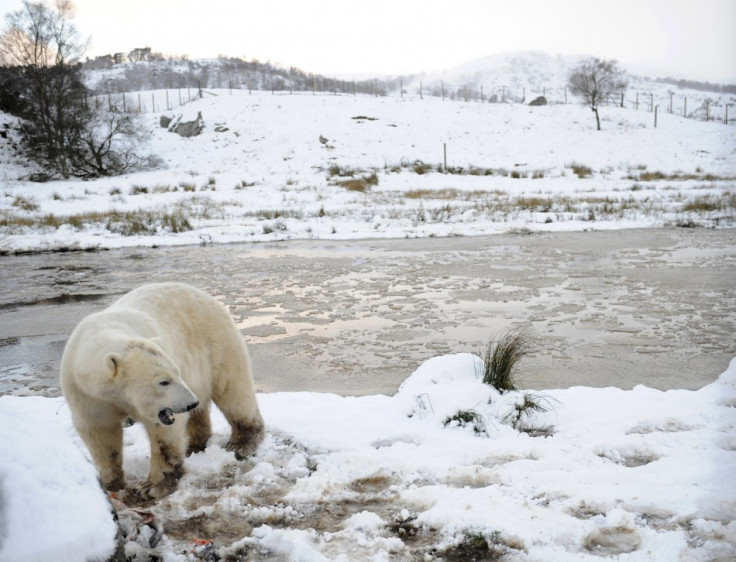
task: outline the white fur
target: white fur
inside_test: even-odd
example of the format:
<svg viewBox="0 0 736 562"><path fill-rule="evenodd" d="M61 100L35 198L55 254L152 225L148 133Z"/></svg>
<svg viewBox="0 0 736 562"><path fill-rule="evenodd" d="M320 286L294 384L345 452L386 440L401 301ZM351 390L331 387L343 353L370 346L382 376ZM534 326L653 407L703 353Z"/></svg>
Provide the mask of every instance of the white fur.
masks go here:
<svg viewBox="0 0 736 562"><path fill-rule="evenodd" d="M151 440L151 466L148 479L140 492L147 497L160 497L174 490L181 474L184 453L203 449L210 434L209 409L213 400L233 426L229 447L239 459L249 455L263 438L263 421L257 405L247 349L227 310L213 298L200 290L177 282L145 285L129 293L106 309L83 319L71 335L62 357L61 378L62 390L71 409L75 426L92 454L104 484L112 490L124 486L122 467L122 421L129 416L144 424ZM164 425L159 414L166 410L174 414L174 425Z"/></svg>

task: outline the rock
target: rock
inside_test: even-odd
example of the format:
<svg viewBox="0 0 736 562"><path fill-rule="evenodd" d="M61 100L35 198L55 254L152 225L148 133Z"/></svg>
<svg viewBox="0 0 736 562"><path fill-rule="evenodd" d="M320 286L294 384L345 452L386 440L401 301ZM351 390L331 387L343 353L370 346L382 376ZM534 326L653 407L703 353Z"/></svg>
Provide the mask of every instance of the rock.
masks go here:
<svg viewBox="0 0 736 562"><path fill-rule="evenodd" d="M201 112L198 112L196 120L185 122L181 120L183 116L180 116L171 123L168 130L181 136L187 138L199 135L202 131L204 127L203 118L202 120Z"/></svg>
<svg viewBox="0 0 736 562"><path fill-rule="evenodd" d="M163 128L168 128L173 120L173 117L166 115L161 115L160 120L160 126Z"/></svg>
<svg viewBox="0 0 736 562"><path fill-rule="evenodd" d="M547 100L544 96L540 96L532 100L529 104L529 106L543 106L548 104Z"/></svg>

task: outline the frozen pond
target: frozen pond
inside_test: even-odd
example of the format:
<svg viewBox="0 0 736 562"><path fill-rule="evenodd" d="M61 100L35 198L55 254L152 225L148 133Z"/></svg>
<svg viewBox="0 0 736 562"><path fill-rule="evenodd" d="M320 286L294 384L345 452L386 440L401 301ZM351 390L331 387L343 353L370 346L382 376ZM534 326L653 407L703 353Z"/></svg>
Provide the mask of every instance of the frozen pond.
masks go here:
<svg viewBox="0 0 736 562"><path fill-rule="evenodd" d="M534 344L534 353L523 365L523 387L537 389L564 388L577 385L630 388L640 383L657 389L698 388L714 380L736 354L736 230L658 229L570 233L516 234L474 237L332 242L304 241L264 244L139 248L94 252L54 253L0 257L0 394L59 396L58 367L66 338L80 318L109 304L117 297L144 282L177 280L190 283L216 295L228 305L251 350L257 388L262 391L319 391L350 395L389 394L427 358L454 352L479 352L489 337L511 327L523 331Z"/></svg>

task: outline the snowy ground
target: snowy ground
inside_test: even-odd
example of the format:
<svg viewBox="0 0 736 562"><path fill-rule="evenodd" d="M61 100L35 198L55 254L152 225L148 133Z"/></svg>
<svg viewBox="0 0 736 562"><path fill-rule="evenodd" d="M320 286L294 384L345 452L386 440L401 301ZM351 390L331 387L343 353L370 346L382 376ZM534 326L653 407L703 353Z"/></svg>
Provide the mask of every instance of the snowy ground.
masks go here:
<svg viewBox="0 0 736 562"><path fill-rule="evenodd" d="M4 150L0 207L0 252L54 249L317 238L322 239L471 235L520 229L549 230L608 229L670 225L733 226L736 213L736 126L661 114L655 130L652 113L616 108L602 108L603 131L597 132L591 110L577 105L529 106L397 97L385 98L319 95L276 95L223 90L165 113L192 118L200 111L206 127L199 137L184 139L158 126L160 113L143 113L142 119L153 135L147 148L164 161L161 169L113 178L32 183L20 180L33 172ZM448 173L436 172L443 167L446 145ZM157 104L165 104L162 92L158 92ZM153 102L146 93L141 104Z"/></svg>
<svg viewBox="0 0 736 562"><path fill-rule="evenodd" d="M727 560L736 558L736 361L717 382L698 391L577 387L534 394L550 409L532 418L521 432L508 424L523 395L500 395L478 383L476 357L459 355L434 358L411 376L395 396L344 397L322 393L258 394L270 434L253 459L239 464L223 448L229 430L220 416L208 450L188 459L179 491L150 507L167 532L154 550L167 561L204 559L216 552L225 559L315 560L463 560L491 552L515 560ZM650 113L604 108L602 133L595 131L591 111L574 105L540 107L386 98L222 92L183 107L188 116L201 112L207 127L198 138L182 139L157 126L159 114L143 115L152 133L150 151L162 158L167 168L115 178L37 184L18 179L32 173L1 144L0 252L78 248L318 238L322 239L470 235L521 229L612 229L669 225L734 227L736 174L736 127L661 115L655 130ZM93 493L94 479L62 398L0 397L0 560L97 558L113 547L105 495ZM146 476L148 451L140 426L125 433L125 468L132 480ZM460 410L473 411L471 424L443 423ZM442 164L445 143L450 174L425 170ZM147 550L148 531L127 548Z"/></svg>
<svg viewBox="0 0 736 562"><path fill-rule="evenodd" d="M186 460L187 473L177 492L150 507L166 532L154 550L148 548L152 531L145 527L126 551L156 553L168 561L229 559L268 560L445 560L492 559L547 561L616 559L629 561L734 560L736 546L736 359L718 381L697 391L675 390L663 392L640 386L629 391L578 387L534 394L549 411L522 416L516 430L510 424L524 395L513 392L502 395L478 381L478 357L465 354L432 358L407 379L395 396L342 397L323 393L275 393L258 395L269 434L253 458L241 464L223 449L230 429L217 411L210 447ZM11 445L0 448L0 477L4 499L5 537L0 533L0 559L20 561L44 559L52 552L55 560L78 560L114 547L103 494L95 494L89 466L71 443L83 448L71 425L69 412L62 399L0 397L1 437ZM146 477L148 451L145 433L139 425L125 431L125 469L132 480ZM46 463L32 464L33 449L56 455L51 472ZM475 413L468 424L445 421L463 410ZM78 484L74 487L56 485L65 476ZM29 439L17 439L20 427Z"/></svg>

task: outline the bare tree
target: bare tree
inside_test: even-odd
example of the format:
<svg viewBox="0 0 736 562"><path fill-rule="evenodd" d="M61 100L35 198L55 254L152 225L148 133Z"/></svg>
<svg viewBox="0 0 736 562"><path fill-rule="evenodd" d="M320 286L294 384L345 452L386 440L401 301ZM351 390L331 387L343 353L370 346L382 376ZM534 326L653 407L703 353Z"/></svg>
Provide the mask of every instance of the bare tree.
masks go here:
<svg viewBox="0 0 736 562"><path fill-rule="evenodd" d="M601 130L600 120L598 108L601 103L612 102L625 90L627 83L624 71L618 67L615 60L604 60L596 58L589 58L580 62L570 73L568 79L568 86L573 94L580 95L595 114L597 126L597 130Z"/></svg>
<svg viewBox="0 0 736 562"><path fill-rule="evenodd" d="M136 138L132 115L105 107L98 109L87 103L87 90L83 84L80 60L86 47L73 23L74 7L70 0L57 0L52 8L42 3L25 0L21 9L6 16L7 24L0 38L0 64L20 71L20 96L23 102L17 115L22 118L21 132L28 155L39 162L53 175L67 177L72 174L85 176L118 174L128 168L133 160L131 151L119 155L116 148Z"/></svg>

